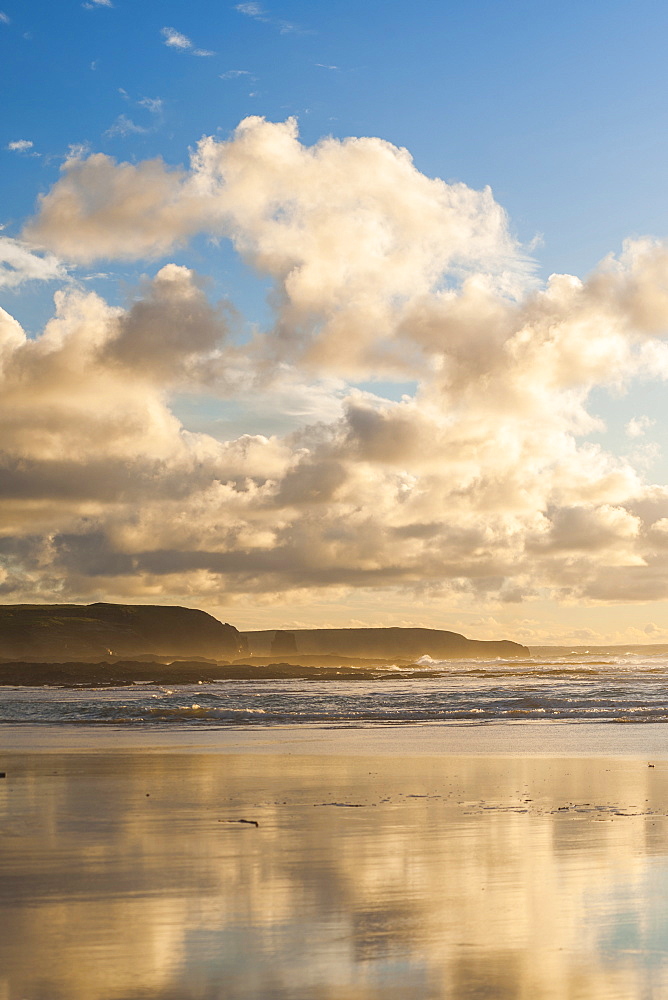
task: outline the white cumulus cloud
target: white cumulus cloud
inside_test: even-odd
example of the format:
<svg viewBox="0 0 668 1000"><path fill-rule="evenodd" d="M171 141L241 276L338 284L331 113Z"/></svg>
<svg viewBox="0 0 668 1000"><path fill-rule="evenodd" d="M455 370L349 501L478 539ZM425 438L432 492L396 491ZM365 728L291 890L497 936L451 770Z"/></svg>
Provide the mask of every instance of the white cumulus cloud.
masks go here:
<svg viewBox="0 0 668 1000"><path fill-rule="evenodd" d="M541 287L491 192L424 176L406 151L374 137L302 144L294 121L275 123L247 118L227 141L204 138L185 168L154 159L132 164L98 154L70 161L25 228L23 239L72 263L172 256L122 309L74 289L58 293L55 314L38 338L27 340L11 317L3 316L0 453L0 547L19 598L35 575L59 593L169 596L252 595L270 601L362 588L370 592L429 589L455 601L512 603L550 595L566 601L648 601L668 598L668 485L646 483L642 466L595 443L602 426L592 409L593 390L621 390L635 380L668 379L668 248L658 241L632 240L587 278L555 274ZM199 276L177 263L179 248L199 233L228 238L247 262L271 280L272 322L241 347L231 333L237 321L232 305L211 303ZM237 405L241 417L202 420L196 429L187 427L184 398ZM397 401L355 386L355 381L397 378L416 386ZM243 414L257 410L271 429L244 434ZM629 434L648 426L638 417Z"/></svg>

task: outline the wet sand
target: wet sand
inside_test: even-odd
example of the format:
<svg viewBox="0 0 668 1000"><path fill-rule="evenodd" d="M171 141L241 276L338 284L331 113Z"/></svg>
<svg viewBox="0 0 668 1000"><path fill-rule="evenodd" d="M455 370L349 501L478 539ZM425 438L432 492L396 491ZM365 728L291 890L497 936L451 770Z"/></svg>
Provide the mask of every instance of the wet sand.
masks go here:
<svg viewBox="0 0 668 1000"><path fill-rule="evenodd" d="M668 750L661 726L538 726L412 727L365 730L280 730L159 734L14 726L0 730L0 897L0 1000L367 1000L421 998L520 1000L651 1000L668 997Z"/></svg>

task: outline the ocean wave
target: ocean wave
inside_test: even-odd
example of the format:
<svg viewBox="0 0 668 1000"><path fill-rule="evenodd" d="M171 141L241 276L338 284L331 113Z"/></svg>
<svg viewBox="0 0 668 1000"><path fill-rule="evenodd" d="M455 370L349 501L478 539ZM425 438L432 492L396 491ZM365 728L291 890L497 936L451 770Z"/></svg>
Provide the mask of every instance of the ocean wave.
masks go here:
<svg viewBox="0 0 668 1000"><path fill-rule="evenodd" d="M0 687L0 721L7 723L83 723L108 725L243 727L303 723L315 725L349 725L423 723L478 723L526 720L646 723L668 721L668 689L666 682L667 658L635 658L633 668L614 659L564 664L562 657L541 661L436 661L422 657L420 663L407 666L388 663L362 673L355 668L299 668L298 676L291 676L289 665L283 665L277 677L267 668L255 669L251 676L185 683L143 682L117 687Z"/></svg>

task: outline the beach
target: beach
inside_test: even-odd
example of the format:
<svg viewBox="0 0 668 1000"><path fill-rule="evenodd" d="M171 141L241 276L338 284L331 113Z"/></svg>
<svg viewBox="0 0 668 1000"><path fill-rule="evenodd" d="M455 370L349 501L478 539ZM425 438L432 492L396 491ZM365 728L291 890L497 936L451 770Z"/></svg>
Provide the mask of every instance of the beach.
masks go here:
<svg viewBox="0 0 668 1000"><path fill-rule="evenodd" d="M668 133L668 5L655 2L476 3L230 0L33 2L0 4L0 50L7 84L0 155L5 203L0 218L0 1000L668 1000Z"/></svg>
<svg viewBox="0 0 668 1000"><path fill-rule="evenodd" d="M160 733L85 726L2 726L1 739L0 912L0 999L5 1000L219 1000L369 1000L379 998L575 998L643 1000L668 996L668 750L661 725L506 723L487 726L288 727Z"/></svg>

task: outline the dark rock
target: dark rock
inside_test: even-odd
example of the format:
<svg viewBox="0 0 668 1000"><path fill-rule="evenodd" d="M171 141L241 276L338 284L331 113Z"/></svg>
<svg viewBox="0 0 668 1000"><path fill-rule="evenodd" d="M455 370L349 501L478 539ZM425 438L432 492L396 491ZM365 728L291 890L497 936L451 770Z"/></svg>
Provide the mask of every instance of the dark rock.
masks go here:
<svg viewBox="0 0 668 1000"><path fill-rule="evenodd" d="M275 633L271 643L270 651L271 655L286 655L297 652L296 638L293 632L278 630Z"/></svg>

